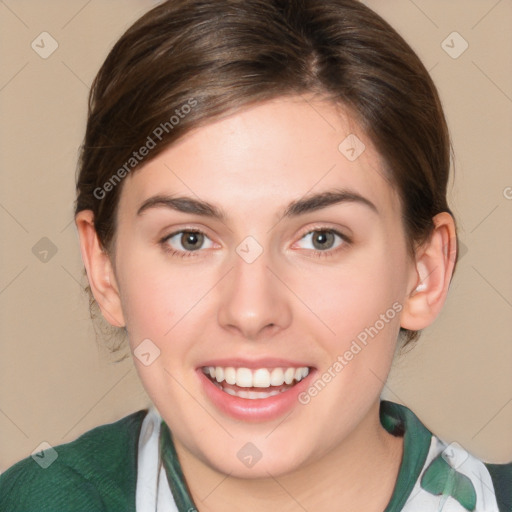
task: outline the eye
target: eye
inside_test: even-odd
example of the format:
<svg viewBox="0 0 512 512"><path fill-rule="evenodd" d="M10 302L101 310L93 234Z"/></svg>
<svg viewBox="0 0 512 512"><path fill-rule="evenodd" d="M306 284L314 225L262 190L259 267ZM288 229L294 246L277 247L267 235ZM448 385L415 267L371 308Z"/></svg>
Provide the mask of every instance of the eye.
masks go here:
<svg viewBox="0 0 512 512"><path fill-rule="evenodd" d="M179 256L189 256L192 254L186 254L192 252L196 252L202 249L212 248L213 243L206 235L206 234L198 230L183 230L171 234L162 239L161 242L166 250ZM206 246L204 245L206 241Z"/></svg>
<svg viewBox="0 0 512 512"><path fill-rule="evenodd" d="M318 229L312 230L305 234L299 241L307 241L307 246L303 246L302 248L309 249L319 252L324 252L331 251L351 241L345 235L333 229L322 228Z"/></svg>

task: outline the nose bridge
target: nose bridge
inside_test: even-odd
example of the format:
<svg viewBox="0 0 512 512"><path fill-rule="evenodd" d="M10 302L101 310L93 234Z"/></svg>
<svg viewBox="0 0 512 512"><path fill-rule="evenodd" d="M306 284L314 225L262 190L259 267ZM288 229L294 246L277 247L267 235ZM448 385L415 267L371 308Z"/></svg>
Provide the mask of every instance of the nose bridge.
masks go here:
<svg viewBox="0 0 512 512"><path fill-rule="evenodd" d="M252 237L248 237L237 247L232 259L233 269L221 293L218 316L221 325L231 329L236 328L246 339L254 339L261 335L262 331L270 329L277 330L285 327L290 322L291 314L284 287L271 271L272 261L270 251L266 250Z"/></svg>
<svg viewBox="0 0 512 512"><path fill-rule="evenodd" d="M250 258L248 259L238 253L234 260L235 267L233 272L234 286L233 293L238 296L238 301L253 297L255 300L259 296L263 297L270 294L273 283L270 283L272 275L269 269L271 262L268 254L263 252L255 257L249 252Z"/></svg>

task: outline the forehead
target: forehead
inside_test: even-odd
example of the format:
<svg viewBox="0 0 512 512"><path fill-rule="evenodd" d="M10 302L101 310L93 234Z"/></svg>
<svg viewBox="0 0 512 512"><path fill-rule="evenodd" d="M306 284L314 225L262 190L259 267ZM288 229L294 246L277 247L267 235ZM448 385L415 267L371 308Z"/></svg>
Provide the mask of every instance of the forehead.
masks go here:
<svg viewBox="0 0 512 512"><path fill-rule="evenodd" d="M300 96L280 98L245 109L230 116L195 129L130 175L124 184L120 208L135 211L141 203L153 195L162 194L195 196L216 205L220 205L225 212L247 213L256 211L272 215L279 206L303 196L334 188L345 188L368 198L382 211L392 215L399 212L398 197L385 173L381 157L356 122L345 110L329 102Z"/></svg>

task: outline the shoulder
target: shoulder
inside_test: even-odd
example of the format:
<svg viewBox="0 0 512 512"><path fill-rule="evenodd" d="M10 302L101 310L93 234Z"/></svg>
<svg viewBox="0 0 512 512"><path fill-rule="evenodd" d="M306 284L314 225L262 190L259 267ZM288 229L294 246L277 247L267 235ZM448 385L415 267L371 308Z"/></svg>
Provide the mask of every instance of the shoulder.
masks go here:
<svg viewBox="0 0 512 512"><path fill-rule="evenodd" d="M431 441L429 452L416 485L417 491L410 505L420 506L425 510L435 509L434 505L440 504L442 510L448 512L455 510L465 510L477 512L512 512L512 462L501 464L493 464L485 462L467 451L456 442L448 443L433 435Z"/></svg>
<svg viewBox="0 0 512 512"><path fill-rule="evenodd" d="M505 464L500 464L484 463L485 466L491 477L496 498L500 511L512 511L512 462Z"/></svg>
<svg viewBox="0 0 512 512"><path fill-rule="evenodd" d="M83 511L120 510L127 511L135 509L135 495L138 439L142 422L148 410L140 410L113 423L99 426L85 433L74 441L47 449L24 459L12 466L0 476L0 510L19 511L32 510L57 512L62 510L79 512Z"/></svg>
<svg viewBox="0 0 512 512"><path fill-rule="evenodd" d="M397 484L398 495L387 510L400 510L404 512L411 512L436 510L446 512L462 511L483 512L512 512L512 462L501 464L488 463L471 454L456 442L448 443L433 434L410 409L403 405L386 401L381 401L381 423L387 430L395 435L404 435L404 453Z"/></svg>
<svg viewBox="0 0 512 512"><path fill-rule="evenodd" d="M484 461L466 451L462 446L455 442L448 444L434 436L432 440L431 451L420 481L420 487L429 493L438 496L442 496L444 500L457 501L466 509L478 512L493 511L497 512L512 512L512 462L504 464L491 464ZM451 510L447 505L447 510Z"/></svg>

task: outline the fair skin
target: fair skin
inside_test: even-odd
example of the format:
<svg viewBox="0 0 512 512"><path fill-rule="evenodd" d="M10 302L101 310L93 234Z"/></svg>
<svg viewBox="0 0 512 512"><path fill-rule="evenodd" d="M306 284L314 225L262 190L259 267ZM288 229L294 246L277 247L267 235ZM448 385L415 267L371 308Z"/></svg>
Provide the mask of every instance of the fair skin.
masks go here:
<svg viewBox="0 0 512 512"><path fill-rule="evenodd" d="M455 232L452 217L444 212L434 217L435 229L429 241L417 249L414 259L408 252L399 199L390 182L383 177L382 163L370 141L340 109L325 101L295 97L268 101L192 131L125 179L119 205L114 262L100 247L90 211L81 211L76 218L82 253L92 290L105 318L115 326L126 326L132 350L148 337L161 353L148 367L133 358L143 385L169 427L191 492L199 511L271 510L383 511L392 494L403 452L403 439L386 433L379 420L379 397L391 366L400 326L417 331L431 324L444 304L453 268ZM307 405L295 400L286 413L266 418L247 416L242 420L219 408L209 397L198 375L206 361L235 358L248 362L275 357L309 367L306 389L323 375L364 329L372 325L395 304L402 307ZM159 204L136 213L147 199L156 196L188 197L210 203L226 213L223 219L178 211ZM283 216L284 209L292 202L335 189L349 191L365 200L347 200L293 216ZM353 163L338 150L338 146L350 133L356 133L367 148ZM250 264L235 249L250 235L264 251ZM249 441L262 453L260 461L248 468L236 454ZM166 236L192 228L205 234L192 251L181 234L160 243ZM339 232L320 245L318 233L328 230ZM166 252L163 247L191 255L183 258Z"/></svg>

